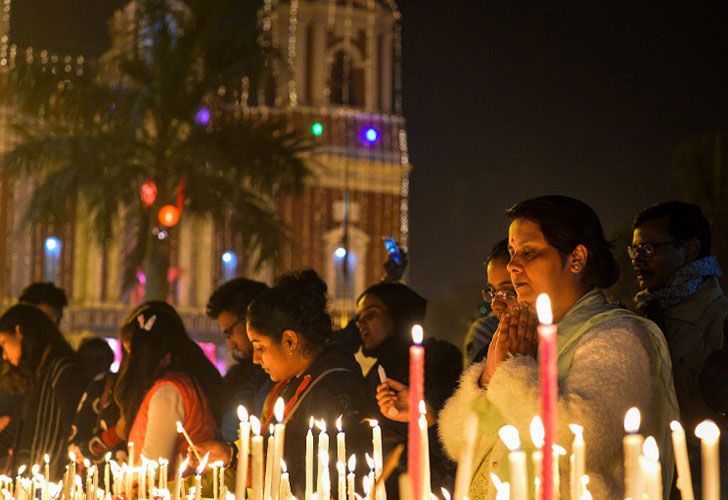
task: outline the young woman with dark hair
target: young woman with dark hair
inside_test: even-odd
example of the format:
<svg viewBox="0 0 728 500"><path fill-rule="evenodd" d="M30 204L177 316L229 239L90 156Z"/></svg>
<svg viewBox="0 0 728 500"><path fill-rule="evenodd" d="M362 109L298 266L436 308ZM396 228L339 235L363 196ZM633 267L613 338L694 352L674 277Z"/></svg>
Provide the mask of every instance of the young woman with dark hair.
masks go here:
<svg viewBox="0 0 728 500"><path fill-rule="evenodd" d="M128 441L134 443L135 462L139 463L139 453L153 460L160 457L168 458L173 465L177 456L186 453L188 445L184 438L177 433L176 422L181 421L194 443L214 439L217 428L217 398L221 384L221 376L212 363L207 359L199 346L189 337L177 312L167 303L154 301L141 305L122 325L122 339L128 354L128 361L123 364L115 389L115 398L120 408L121 416L128 425Z"/></svg>
<svg viewBox="0 0 728 500"><path fill-rule="evenodd" d="M262 366L276 384L269 395L262 415L263 430L275 421L272 414L275 402L280 396L285 402L284 420L287 424L284 457L290 476L294 495L303 499L305 486L305 439L311 417L325 420L328 428L333 429L337 418L341 415L346 434L347 455L355 453L361 458L365 452L371 453L371 429L365 419L375 416L372 398L367 395L359 364L349 355L345 355L332 347L332 321L327 309L327 286L313 270L306 270L280 276L274 287L264 292L253 301L247 312L247 331L254 348L254 362ZM230 444L214 442L201 445L201 453L211 451L211 460L222 460L229 466L230 457L236 455ZM336 459L331 459L330 477L336 478ZM336 457L332 448L330 455Z"/></svg>
<svg viewBox="0 0 728 500"><path fill-rule="evenodd" d="M471 484L470 498L494 498L495 492L490 477L490 471L507 478L507 450L498 437L498 429L506 423L516 426L527 449L530 421L539 411L539 396L535 302L539 293L547 293L551 298L554 320L558 326L557 348L558 364L558 424L556 442L564 446L574 439L568 423L583 425L587 445L586 472L590 477L589 488L595 498L624 498L622 443L624 415L631 406L639 407L643 416L642 433L655 436L661 451L669 450L669 422L679 416L672 380L670 360L664 337L655 324L608 302L602 290L617 282L618 268L596 213L582 201L562 196L545 196L517 203L507 211L510 220L508 246L510 254L509 271L518 296L519 307L503 315L484 362L472 365L463 375L458 389L440 414L441 438L449 455L457 458L465 443L464 426L469 411L475 411L480 417L479 434L475 447L477 468ZM669 491L673 472L672 453L662 453L664 491ZM561 498L569 496L568 460L562 460Z"/></svg>
<svg viewBox="0 0 728 500"><path fill-rule="evenodd" d="M14 447L14 466L42 464L46 453L50 456L50 471L53 478L60 477L66 458L65 448L76 407L86 384L83 368L77 360L75 354L51 319L34 305L17 304L6 311L0 318L0 346L5 360L26 373L30 386L23 400Z"/></svg>

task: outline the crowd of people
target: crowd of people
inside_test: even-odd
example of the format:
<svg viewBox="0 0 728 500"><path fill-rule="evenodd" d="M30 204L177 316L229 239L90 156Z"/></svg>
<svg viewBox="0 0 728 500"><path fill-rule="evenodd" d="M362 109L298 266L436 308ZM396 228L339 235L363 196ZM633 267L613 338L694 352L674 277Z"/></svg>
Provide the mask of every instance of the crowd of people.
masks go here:
<svg viewBox="0 0 728 500"><path fill-rule="evenodd" d="M74 352L59 329L67 301L63 291L48 283L33 283L0 318L0 346L4 360L0 377L0 450L8 472L23 464L41 463L48 453L52 477L60 479L70 449L78 461L102 462L108 452L139 462L140 457L167 457L174 472L176 461L206 453L233 472L240 452L236 438L239 404L258 416L265 430L273 420L273 404L282 397L287 428L284 452L294 495L303 499L305 472L305 438L312 414L332 425L339 416L347 423L347 451L361 455L371 451L370 418L381 423L385 455L407 440L409 359L412 325L425 322L427 300L399 280L401 270L370 286L356 299L357 317L344 331L333 330L326 285L314 271L306 270L280 275L272 286L241 277L223 284L210 297L206 313L216 320L234 362L223 378L185 328L181 317L169 303L151 300L134 308L118 330L124 354L117 374L108 369L114 356L104 339L89 339ZM711 252L710 224L697 206L675 201L650 206L636 216L628 251L640 289L629 308L604 292L618 281L620 270L595 210L577 199L561 196L544 196L518 202L505 213L510 223L507 237L495 244L485 261L486 284L482 299L491 307L468 330L463 351L429 332L425 344L425 395L432 489L452 488L457 460L466 441L466 418L474 411L479 418L470 499L495 498L490 472L508 478L507 449L497 435L503 425L512 424L526 437L539 403L535 301L540 292L549 294L557 326L558 414L557 443L571 442L570 422L583 426L589 487L595 498L624 497L622 442L624 413L634 405L643 412L642 431L655 437L662 453L663 492L675 492L669 428L671 420L680 420L688 430L706 418L726 429L725 373L728 302L719 285L720 267ZM696 497L700 490L700 447L692 432L686 434ZM388 498L398 498L397 475L406 468L406 452L386 484ZM376 363L365 374L353 354L358 349ZM195 445L194 454L175 426L179 420ZM560 486L564 498L570 488L568 474L563 474Z"/></svg>

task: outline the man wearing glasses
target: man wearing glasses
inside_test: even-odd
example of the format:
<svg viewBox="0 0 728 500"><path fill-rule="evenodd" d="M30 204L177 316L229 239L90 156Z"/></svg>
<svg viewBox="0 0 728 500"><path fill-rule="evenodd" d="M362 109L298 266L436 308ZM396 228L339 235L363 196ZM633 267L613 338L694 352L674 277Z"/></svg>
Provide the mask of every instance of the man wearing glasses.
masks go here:
<svg viewBox="0 0 728 500"><path fill-rule="evenodd" d="M272 385L269 378L261 368L253 363L253 349L246 332L246 312L249 304L269 287L266 284L244 278L236 278L225 283L213 292L208 301L206 310L209 317L217 320L229 351L235 363L228 370L223 380L221 433L224 440L231 442L237 439L237 430L238 424L237 409L238 405L244 405L250 414L259 414L266 396Z"/></svg>
<svg viewBox="0 0 728 500"><path fill-rule="evenodd" d="M688 438L693 482L700 485L700 471L692 466L699 464L699 445L692 431L699 422L707 418L718 421L715 412L715 398L711 398L711 388L700 376L707 359L724 345L728 326L728 298L723 293L718 281L721 271L716 257L710 254L711 233L708 221L698 206L677 201L671 201L648 207L637 215L633 224L632 244L627 248L640 288L634 299L638 309L662 328L669 346L677 398Z"/></svg>

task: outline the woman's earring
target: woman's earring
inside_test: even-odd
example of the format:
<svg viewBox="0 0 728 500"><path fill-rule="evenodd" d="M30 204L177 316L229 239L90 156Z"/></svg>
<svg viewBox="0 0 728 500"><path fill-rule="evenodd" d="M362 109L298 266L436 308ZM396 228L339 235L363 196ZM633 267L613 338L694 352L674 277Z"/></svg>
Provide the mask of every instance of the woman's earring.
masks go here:
<svg viewBox="0 0 728 500"><path fill-rule="evenodd" d="M580 263L576 262L578 263L574 263L573 266L574 271L579 272L580 272L582 267Z"/></svg>

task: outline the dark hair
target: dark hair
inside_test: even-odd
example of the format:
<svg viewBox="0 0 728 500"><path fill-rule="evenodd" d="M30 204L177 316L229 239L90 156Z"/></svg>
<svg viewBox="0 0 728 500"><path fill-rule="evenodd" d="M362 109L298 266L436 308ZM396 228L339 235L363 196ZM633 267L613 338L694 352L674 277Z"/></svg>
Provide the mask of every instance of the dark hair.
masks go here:
<svg viewBox="0 0 728 500"><path fill-rule="evenodd" d="M649 220L664 219L668 222L668 231L673 238L679 242L683 242L695 238L700 242L700 252L697 258L703 258L710 255L711 243L711 231L709 223L702 211L697 205L678 201L669 201L650 206L639 213L633 223L633 230Z"/></svg>
<svg viewBox="0 0 728 500"><path fill-rule="evenodd" d="M504 237L504 239L496 243L491 249L485 259L484 264L487 267L490 262L498 259L503 260L507 263L510 261L510 253L508 249L508 239Z"/></svg>
<svg viewBox="0 0 728 500"><path fill-rule="evenodd" d="M181 318L172 306L163 301L149 301L136 308L121 326L122 335L131 335L130 347L126 362L122 364L115 390L115 398L129 426L133 424L137 412L144 397L157 379L170 372L180 372L189 376L194 383L200 397L206 397L210 407L219 421L218 397L222 380L216 368L207 358L200 347L188 336Z"/></svg>
<svg viewBox="0 0 728 500"><path fill-rule="evenodd" d="M258 332L280 342L284 331L291 330L303 337L304 351L316 356L333 340L332 321L327 309L327 287L315 271L309 269L285 274L278 277L273 287L264 292L250 304L247 314L247 321Z"/></svg>
<svg viewBox="0 0 728 500"><path fill-rule="evenodd" d="M227 311L236 316L241 318L246 314L248 306L255 298L268 289L268 286L264 283L240 277L226 282L216 289L210 297L206 307L206 312L209 317L216 319L223 311Z"/></svg>
<svg viewBox="0 0 728 500"><path fill-rule="evenodd" d="M68 305L67 297L64 291L50 282L34 282L23 290L19 298L19 302L23 302L35 305L46 304L56 309L61 310Z"/></svg>
<svg viewBox="0 0 728 500"><path fill-rule="evenodd" d="M17 325L22 330L21 351L21 361L34 371L38 369L45 350L49 346L54 350L59 351L70 356L74 356L74 352L52 320L44 313L34 305L20 303L9 308L0 318L0 332L14 332Z"/></svg>
<svg viewBox="0 0 728 500"><path fill-rule="evenodd" d="M566 257L580 244L584 245L589 253L584 271L585 284L590 287L608 288L616 283L619 277L619 267L613 254L612 245L605 237L599 218L593 209L582 201L567 196L547 195L518 202L508 209L506 213L510 220L525 219L537 223L547 242L559 251L562 256Z"/></svg>
<svg viewBox="0 0 728 500"><path fill-rule="evenodd" d="M427 301L408 286L397 282L379 282L367 288L357 299L357 304L367 295L373 295L379 298L384 304L394 319L394 337L411 341L411 329L413 325L424 321L426 313Z"/></svg>
<svg viewBox="0 0 728 500"><path fill-rule="evenodd" d="M114 360L114 353L107 341L99 337L90 337L83 340L78 348L77 353L85 369L87 375L90 379L102 372L108 371Z"/></svg>

